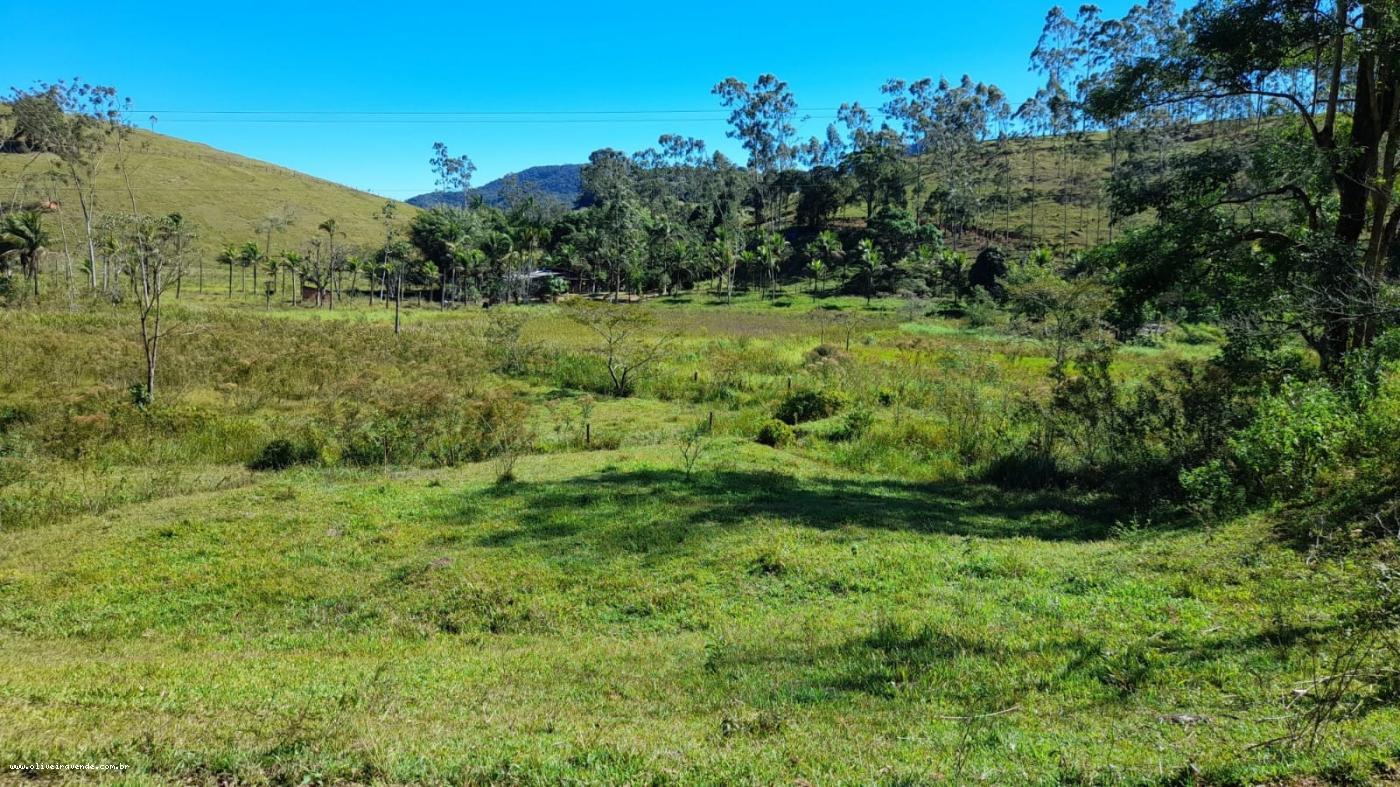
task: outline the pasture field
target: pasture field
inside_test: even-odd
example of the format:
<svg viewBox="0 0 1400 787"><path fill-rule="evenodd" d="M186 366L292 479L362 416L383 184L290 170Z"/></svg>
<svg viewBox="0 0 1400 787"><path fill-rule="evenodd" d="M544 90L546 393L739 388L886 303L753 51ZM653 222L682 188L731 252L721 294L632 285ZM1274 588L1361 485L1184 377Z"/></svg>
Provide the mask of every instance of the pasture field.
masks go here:
<svg viewBox="0 0 1400 787"><path fill-rule="evenodd" d="M102 776L125 783L1295 784L1385 781L1400 754L1400 713L1386 700L1298 737L1299 708L1372 590L1361 556L1319 556L1281 527L1290 512L1268 511L1208 526L1150 493L1116 497L1072 484L1028 489L1001 460L1030 427L1024 412L1047 394L1048 348L992 325L976 328L911 301L811 298L795 290L774 303L747 295L728 307L705 293L631 306L657 316L641 341L668 344L628 397L612 396L594 338L559 305L450 311L414 306L395 337L390 311L358 302L332 312L198 298L179 301L154 403L135 407L127 390L141 376L140 347L124 306L0 310L0 762L125 764ZM1119 353L1111 374L1130 385L1182 359L1205 358L1214 344L1168 340ZM771 420L804 394L826 403L784 433ZM94 779L94 773L11 771L0 778Z"/></svg>

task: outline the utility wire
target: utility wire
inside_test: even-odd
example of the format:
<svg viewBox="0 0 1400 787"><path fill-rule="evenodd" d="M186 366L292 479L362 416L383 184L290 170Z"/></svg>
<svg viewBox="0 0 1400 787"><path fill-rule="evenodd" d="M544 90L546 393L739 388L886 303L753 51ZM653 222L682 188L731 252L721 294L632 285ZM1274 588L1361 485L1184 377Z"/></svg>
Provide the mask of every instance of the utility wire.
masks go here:
<svg viewBox="0 0 1400 787"><path fill-rule="evenodd" d="M254 109L212 110L173 109L164 110L152 109L134 109L120 110L126 114L146 114L165 115L184 114L211 115L332 115L355 116L454 116L571 115L650 115L718 113L728 115L731 110L720 108L706 109L646 109L624 110L500 110L416 111L390 110L379 111L359 110L276 110ZM811 112L836 112L840 107L816 107L805 110Z"/></svg>

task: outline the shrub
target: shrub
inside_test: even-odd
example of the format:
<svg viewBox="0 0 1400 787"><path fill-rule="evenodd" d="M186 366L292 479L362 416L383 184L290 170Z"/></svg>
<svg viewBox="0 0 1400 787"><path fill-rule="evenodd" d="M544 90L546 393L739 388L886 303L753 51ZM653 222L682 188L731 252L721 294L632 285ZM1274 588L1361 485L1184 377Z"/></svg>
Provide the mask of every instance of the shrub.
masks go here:
<svg viewBox="0 0 1400 787"><path fill-rule="evenodd" d="M513 466L514 458L526 451L533 445L535 434L528 426L529 406L505 393L497 393L467 404L445 417L428 443L428 455L434 464L448 466L491 459L499 459Z"/></svg>
<svg viewBox="0 0 1400 787"><path fill-rule="evenodd" d="M549 382L562 389L603 393L611 393L606 364L597 357L566 352L556 352L548 363Z"/></svg>
<svg viewBox="0 0 1400 787"><path fill-rule="evenodd" d="M1065 475L1054 456L1025 447L1023 447L992 461L983 472L983 481L1008 489L1044 489L1064 485Z"/></svg>
<svg viewBox="0 0 1400 787"><path fill-rule="evenodd" d="M980 328L995 327L1006 323L1006 316L994 298L985 290L979 288L967 302L964 311L968 321L968 326L972 328Z"/></svg>
<svg viewBox="0 0 1400 787"><path fill-rule="evenodd" d="M862 407L849 412L845 417L842 424L832 435L832 439L838 441L846 441L858 439L864 435L870 428L874 421L873 414L867 409Z"/></svg>
<svg viewBox="0 0 1400 787"><path fill-rule="evenodd" d="M28 423L33 419L30 411L17 405L0 406L0 435L7 433L12 427Z"/></svg>
<svg viewBox="0 0 1400 787"><path fill-rule="evenodd" d="M804 362L806 366L840 365L848 364L851 360L850 354L840 348L830 344L823 343L809 351L804 357Z"/></svg>
<svg viewBox="0 0 1400 787"><path fill-rule="evenodd" d="M1369 442L1382 461L1395 462L1400 461L1400 366L1383 375L1377 384L1376 389L1364 412L1362 433L1370 437Z"/></svg>
<svg viewBox="0 0 1400 787"><path fill-rule="evenodd" d="M1179 482L1186 495L1188 503L1197 514L1204 517L1228 512L1239 500L1241 490L1236 484L1221 460L1217 459L1197 468L1180 471Z"/></svg>
<svg viewBox="0 0 1400 787"><path fill-rule="evenodd" d="M1223 330L1217 326L1206 323L1181 323L1168 330L1165 335L1166 339L1184 344L1193 345L1223 344L1226 338Z"/></svg>
<svg viewBox="0 0 1400 787"><path fill-rule="evenodd" d="M524 335L528 320L527 311L504 308L496 308L488 311L486 324L480 331L479 338L496 370L505 375L522 376L530 372L533 364L539 360L540 346L538 342L525 340Z"/></svg>
<svg viewBox="0 0 1400 787"><path fill-rule="evenodd" d="M421 447L420 432L406 415L372 411L352 415L340 426L341 458L348 464L365 467L394 464L406 464L417 460Z"/></svg>
<svg viewBox="0 0 1400 787"><path fill-rule="evenodd" d="M317 458L317 450L307 443L296 443L283 438L277 438L266 444L255 458L247 464L248 468L254 471L277 471L286 469L296 465L313 463Z"/></svg>
<svg viewBox="0 0 1400 787"><path fill-rule="evenodd" d="M776 448L786 447L794 441L794 432L789 425L779 420L774 419L767 422L761 427L755 440L760 444Z"/></svg>
<svg viewBox="0 0 1400 787"><path fill-rule="evenodd" d="M1283 497L1298 494L1314 484L1323 471L1335 466L1351 439L1356 425L1356 417L1331 388L1321 382L1299 383L1286 383L1277 394L1266 398L1259 403L1252 423L1229 441L1229 450L1235 462L1241 480L1262 497Z"/></svg>
<svg viewBox="0 0 1400 787"><path fill-rule="evenodd" d="M817 390L808 390L791 393L779 404L774 417L790 425L830 417L839 411L845 404L844 398L839 393Z"/></svg>

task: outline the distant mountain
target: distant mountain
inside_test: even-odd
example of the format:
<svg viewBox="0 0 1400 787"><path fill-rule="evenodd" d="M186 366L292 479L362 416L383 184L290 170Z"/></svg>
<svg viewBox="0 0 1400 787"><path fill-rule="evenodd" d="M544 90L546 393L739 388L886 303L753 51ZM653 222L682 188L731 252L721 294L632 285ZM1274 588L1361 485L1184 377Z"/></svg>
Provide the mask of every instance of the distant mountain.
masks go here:
<svg viewBox="0 0 1400 787"><path fill-rule="evenodd" d="M470 195L479 195L487 205L501 206L507 203L512 192L534 197L541 200L552 200L573 207L582 191L581 171L583 164L563 164L531 167L520 172L511 174L471 190ZM409 198L406 202L421 208L428 208L439 205L463 205L464 199L463 194L454 192L433 192Z"/></svg>

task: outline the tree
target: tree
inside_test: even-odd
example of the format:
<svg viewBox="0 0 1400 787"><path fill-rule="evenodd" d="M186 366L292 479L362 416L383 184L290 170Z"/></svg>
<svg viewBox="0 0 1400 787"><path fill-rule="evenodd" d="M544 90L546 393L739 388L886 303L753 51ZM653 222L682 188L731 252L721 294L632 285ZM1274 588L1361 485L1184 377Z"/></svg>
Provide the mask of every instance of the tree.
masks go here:
<svg viewBox="0 0 1400 787"><path fill-rule="evenodd" d="M710 257L716 269L724 279L726 283L726 304L732 304L734 278L739 260L741 248L739 234L726 227L721 227L716 232L714 237L709 246Z"/></svg>
<svg viewBox="0 0 1400 787"><path fill-rule="evenodd" d="M1231 313L1300 334L1331 370L1349 349L1368 346L1397 312L1385 302L1388 258L1400 227L1400 200L1396 200L1400 153L1400 10L1390 0L1238 0L1229 3L1201 2L1183 17L1180 35L1157 39L1140 57L1117 60L1089 92L1089 107L1097 118L1112 119L1161 108L1227 112L1244 99L1259 102L1288 118L1233 139L1229 147L1182 154L1154 164L1143 162L1116 185L1114 210L1121 215L1151 211L1159 216L1151 241L1162 252L1145 261L1120 256L1136 309L1172 290L1210 288Z"/></svg>
<svg viewBox="0 0 1400 787"><path fill-rule="evenodd" d="M855 185L855 192L865 204L867 219L872 218L878 209L902 204L911 179L905 158L905 145L894 131L886 128L877 133L865 135L861 144L843 160L843 170Z"/></svg>
<svg viewBox="0 0 1400 787"><path fill-rule="evenodd" d="M809 267L818 283L825 276L835 270L844 255L844 249L836 233L829 230L824 230L806 247L806 252L810 260Z"/></svg>
<svg viewBox="0 0 1400 787"><path fill-rule="evenodd" d="M228 266L228 284L227 297L232 299L233 291L233 278L234 270L240 263L241 250L238 247L231 244L225 246L219 253L216 258L216 263Z"/></svg>
<svg viewBox="0 0 1400 787"><path fill-rule="evenodd" d="M395 223L396 207L392 201L386 201L376 215L376 219L384 225L385 243L380 254L382 268L381 273L386 283L391 274L394 281L394 331L397 336L401 331L401 311L404 269L410 247L397 239L397 227Z"/></svg>
<svg viewBox="0 0 1400 787"><path fill-rule="evenodd" d="M305 259L300 253L289 249L282 254L282 262L279 267L289 275L293 275L299 278L303 275L305 268ZM299 280L296 287L288 288L293 290L289 303L295 307L303 295Z"/></svg>
<svg viewBox="0 0 1400 787"><path fill-rule="evenodd" d="M712 89L713 94L719 96L723 106L730 109L728 137L739 140L749 155L749 166L757 178L758 214L755 222L761 226L774 224L782 213L775 177L793 166L798 152L794 144L797 103L787 83L770 74L762 74L751 85L733 77L727 78Z"/></svg>
<svg viewBox="0 0 1400 787"><path fill-rule="evenodd" d="M975 81L965 74L957 84L926 78L907 83L900 79L889 80L881 89L889 98L883 109L886 115L899 122L903 130L900 148L914 151L913 197L921 219L932 209L939 214L941 223L957 232L976 220L996 172L993 161L997 151L987 144L996 126L1005 124L1011 114L1004 95L997 86Z"/></svg>
<svg viewBox="0 0 1400 787"><path fill-rule="evenodd" d="M868 306L875 292L877 279L885 261L884 255L870 238L866 238L858 242L854 258L859 267L862 286Z"/></svg>
<svg viewBox="0 0 1400 787"><path fill-rule="evenodd" d="M328 218L318 225L318 229L326 233L327 237L327 277L329 284L327 295L328 309L333 310L335 292L338 285L337 273L339 269L339 260L336 254L335 237L340 233L337 221L333 218Z"/></svg>
<svg viewBox="0 0 1400 787"><path fill-rule="evenodd" d="M240 290L246 290L246 273L250 268L253 272L256 289L257 272L263 258L262 251L256 242L248 240L238 251L237 262L241 269L240 278Z"/></svg>
<svg viewBox="0 0 1400 787"><path fill-rule="evenodd" d="M471 179L477 167L467 155L453 157L444 143L436 141L433 145L433 156L429 162L436 179L434 183L440 192L450 193L455 191L461 195L463 205L467 205L467 197L471 187Z"/></svg>
<svg viewBox="0 0 1400 787"><path fill-rule="evenodd" d="M1006 256L998 247L988 246L979 253L968 271L967 280L969 287L981 288L998 301L1003 300L1005 293L1004 280L1009 270L1006 261Z"/></svg>
<svg viewBox="0 0 1400 787"><path fill-rule="evenodd" d="M596 350L604 360L609 376L611 393L620 397L629 396L650 366L663 356L673 340L668 334L655 335L653 329L656 321L654 315L638 306L581 299L568 301L565 307L570 318L596 336L599 343Z"/></svg>
<svg viewBox="0 0 1400 787"><path fill-rule="evenodd" d="M791 253L791 246L780 233L768 233L761 238L755 250L760 264L768 280L768 296L775 294L777 286L777 274L782 264Z"/></svg>
<svg viewBox="0 0 1400 787"><path fill-rule="evenodd" d="M796 224L811 228L819 228L826 224L850 199L850 181L838 167L823 165L817 165L808 170L801 186L796 211Z"/></svg>
<svg viewBox="0 0 1400 787"><path fill-rule="evenodd" d="M397 336L401 332L402 297L409 265L413 258L413 247L403 240L390 236L381 254L386 270L386 276L393 285L394 309L394 331Z"/></svg>
<svg viewBox="0 0 1400 787"><path fill-rule="evenodd" d="M193 229L180 213L172 212L166 216L162 227L162 231L171 245L177 272L177 277L175 282L177 299L181 294L183 279L187 267L186 262L186 254L189 244L193 241L195 234ZM203 265L201 256L198 284L201 293L203 289Z"/></svg>
<svg viewBox="0 0 1400 787"><path fill-rule="evenodd" d="M865 234L876 246L884 256L892 262L898 262L912 257L921 246L940 247L943 242L942 234L936 226L930 223L920 223L913 214L901 207L891 206L882 209L868 222Z"/></svg>
<svg viewBox="0 0 1400 787"><path fill-rule="evenodd" d="M31 282L33 297L38 301L40 295L39 286L39 263L50 237L43 226L42 215L37 211L19 211L4 216L0 228L0 258L6 259L13 258L18 260L22 275Z"/></svg>
<svg viewBox="0 0 1400 787"><path fill-rule="evenodd" d="M77 194L83 219L90 285L95 289L98 265L96 228L97 214L96 178L113 141L130 133L130 125L124 120L129 101L121 99L114 87L59 80L54 83L40 83L30 90L12 89L9 105L14 119L15 135L25 149L36 154L52 154L58 176L73 186Z"/></svg>
<svg viewBox="0 0 1400 787"><path fill-rule="evenodd" d="M139 331L145 363L144 401L153 401L156 393L157 371L161 341L169 334L169 327L163 323L162 301L165 291L178 280L181 274L181 263L175 251L174 241L177 236L169 218L159 219L137 215L131 219L131 246L133 257L130 273L137 298Z"/></svg>
<svg viewBox="0 0 1400 787"><path fill-rule="evenodd" d="M1074 275L1056 265L1053 255L1046 249L1039 249L1010 275L1006 287L1012 312L1018 317L1023 331L1050 344L1055 367L1063 371L1071 349L1077 343L1104 333L1105 317L1112 302L1112 293L1099 277L1092 275Z"/></svg>
<svg viewBox="0 0 1400 787"><path fill-rule="evenodd" d="M272 239L274 234L279 234L283 232L294 223L294 214L290 206L284 206L277 212L268 214L259 221L256 226L257 232L264 237L264 244L262 252L262 259L270 265L274 259L272 247ZM255 290L257 283L255 275L254 284Z"/></svg>

